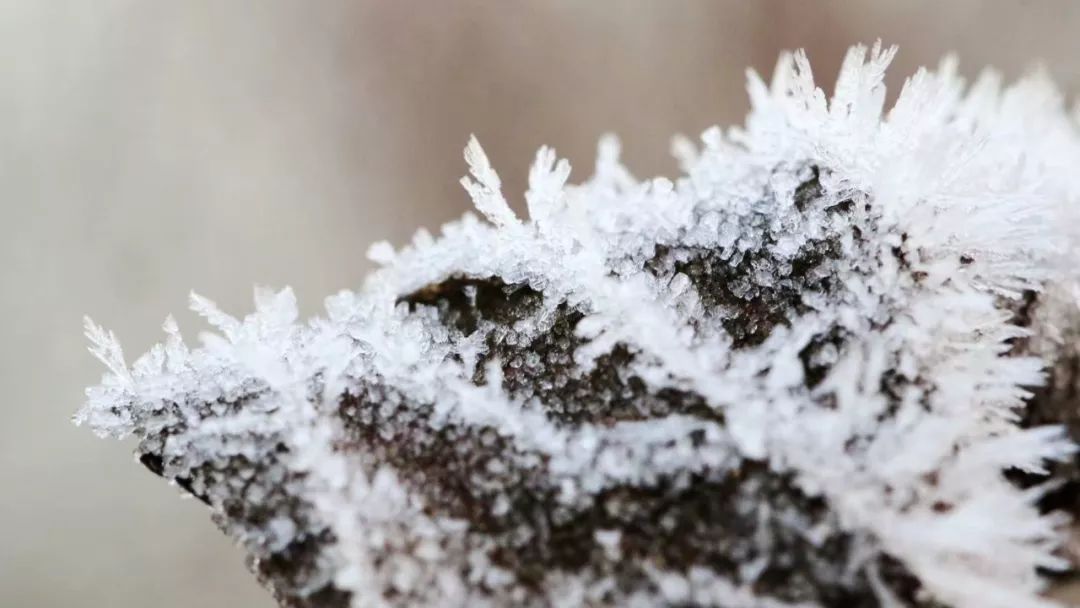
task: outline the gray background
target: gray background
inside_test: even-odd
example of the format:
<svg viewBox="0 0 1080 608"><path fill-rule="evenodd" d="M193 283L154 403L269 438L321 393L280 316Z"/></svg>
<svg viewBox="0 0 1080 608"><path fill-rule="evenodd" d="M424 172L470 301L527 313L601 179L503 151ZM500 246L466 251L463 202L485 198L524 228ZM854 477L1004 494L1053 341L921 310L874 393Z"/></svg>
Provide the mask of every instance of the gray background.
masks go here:
<svg viewBox="0 0 1080 608"><path fill-rule="evenodd" d="M695 135L711 124L739 121L745 113L744 66L770 71L780 48L807 47L819 78L830 83L846 45L879 37L902 46L891 82L955 49L967 74L990 62L1013 74L1040 58L1070 92L1080 81L1080 4L1068 2L556 2L252 1L0 0L0 320L0 606L270 606L270 600L245 571L241 554L209 523L205 510L131 462L131 446L102 441L68 424L84 386L96 381L102 369L85 351L80 318L85 312L119 334L131 359L158 339L163 316L175 311L190 340L202 326L183 308L192 287L237 314L248 311L252 284L293 285L307 314L317 311L325 294L358 284L368 268L363 251L376 238L402 243L417 225L434 228L468 208L456 179L465 171L460 152L470 132L476 132L504 179L508 196L517 197L536 146L549 143L572 160L577 178L589 172L596 138L606 130L622 134L626 159L638 175L672 172L667 141L676 131Z"/></svg>

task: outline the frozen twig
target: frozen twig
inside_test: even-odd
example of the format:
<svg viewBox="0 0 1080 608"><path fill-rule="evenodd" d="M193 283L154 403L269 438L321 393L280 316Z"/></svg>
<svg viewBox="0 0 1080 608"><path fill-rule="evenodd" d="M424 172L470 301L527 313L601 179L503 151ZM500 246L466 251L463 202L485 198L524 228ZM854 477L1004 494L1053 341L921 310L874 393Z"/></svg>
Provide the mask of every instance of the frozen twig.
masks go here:
<svg viewBox="0 0 1080 608"><path fill-rule="evenodd" d="M110 370L77 416L102 434L138 436L141 462L205 502L225 531L245 545L256 571L284 606L689 605L736 607L916 605L1027 608L1046 606L1039 571L1068 568L1060 510L1077 511L1073 441L1057 423L1077 432L1078 210L1080 137L1051 82L1037 74L1003 90L991 75L967 92L950 62L915 75L886 115L882 79L893 49L852 49L831 100L816 86L804 54L784 55L770 84L751 74L752 112L742 129L706 131L699 147L682 138L675 145L685 175L639 182L618 162L618 142L605 138L593 178L568 186L569 164L543 147L529 175L528 222L517 218L503 196L499 178L474 138L465 150L471 176L462 180L480 213L448 225L437 239L422 230L408 247L375 244L368 255L382 265L359 290L328 298L326 317L298 324L292 292L257 292L256 312L241 321L194 295L191 304L222 333L189 350L170 319L167 340L128 368L112 335L88 322L92 349Z"/></svg>

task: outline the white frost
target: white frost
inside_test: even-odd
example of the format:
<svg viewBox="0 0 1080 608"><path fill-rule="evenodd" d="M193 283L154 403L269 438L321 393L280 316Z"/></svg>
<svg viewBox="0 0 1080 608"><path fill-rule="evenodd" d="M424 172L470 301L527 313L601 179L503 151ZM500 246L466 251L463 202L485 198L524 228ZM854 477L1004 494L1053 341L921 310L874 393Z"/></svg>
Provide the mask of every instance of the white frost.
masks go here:
<svg viewBox="0 0 1080 608"><path fill-rule="evenodd" d="M885 111L883 75L896 49L851 49L830 100L816 85L804 53L782 55L770 84L751 72L748 87L752 110L743 128L706 130L699 148L682 138L674 146L685 175L639 182L618 160L618 141L605 137L592 179L569 186L570 165L542 147L529 174L528 221L518 220L501 192L501 181L474 137L464 151L471 175L461 180L486 224L470 213L435 237L422 230L401 250L379 242L367 254L381 265L360 290L327 299L327 317L298 324L292 291L257 291L255 313L239 321L193 293L190 305L219 330L189 351L171 318L165 322L166 343L128 368L114 336L87 320L91 350L110 370L76 418L103 434L140 436L148 451L165 453L165 476L175 479L226 456L265 457L284 444L276 475L313 503L308 516L333 532L337 541L317 566L360 606L378 605L387 588L407 602L484 605L473 581L516 598L512 576L492 564L461 521L429 515L416 491L366 452L334 449L347 439L336 407L343 394L377 380L386 400L387 436L397 432L395 407L424 403L433 407L432 423L494 428L530 462L542 462L570 506L614 483L648 483L672 473L733 468L744 458L766 460L774 470L792 473L803 491L824 497L839 526L865 540L866 561L882 552L899 559L938 600L960 607L1047 607L1035 567L1060 567L1061 521L1036 512L1037 493L1022 491L1001 478L1002 468L1033 469L1074 449L1057 429L1020 430L1015 419L1030 386L1041 384L1044 360L1007 356L1008 340L1029 334L1060 349L1077 319L1080 136L1054 85L1041 73L1004 88L992 72L967 90L950 60L910 77L894 107ZM725 425L675 414L639 421L569 427L551 422L533 401L504 394L497 369L483 387L469 381L485 343L453 333L430 311L411 311L397 299L452 276L495 278L542 293L541 311L511 327L481 327L506 344L525 344L546 331L560 302L585 315L576 331L586 343L574 356L580 373L619 343L635 354L631 369L651 391L674 390L699 394ZM835 281L833 292L802 294L798 308L759 342L741 347L684 273L653 274L643 269L659 246L723 252L732 267L747 259L751 272L724 285L736 298L786 286L799 251L820 242L836 243L840 256L814 271ZM695 600L730 606L782 606L705 570L682 573L653 569L654 592L624 598L626 605ZM1031 330L1014 327L1002 305L1029 289L1044 293L1048 314ZM302 530L293 520L274 518L266 530L230 529L250 547L283 547ZM552 576L551 598L572 605L605 590L606 581ZM808 387L800 354L816 337L833 330L846 337L843 346L822 348L814 361L828 371L816 386ZM820 206L797 210L797 192L812 165L818 173ZM880 387L889 373L911 380L887 396ZM617 532L604 532L597 542L617 554ZM211 507L221 512L226 495L205 487Z"/></svg>

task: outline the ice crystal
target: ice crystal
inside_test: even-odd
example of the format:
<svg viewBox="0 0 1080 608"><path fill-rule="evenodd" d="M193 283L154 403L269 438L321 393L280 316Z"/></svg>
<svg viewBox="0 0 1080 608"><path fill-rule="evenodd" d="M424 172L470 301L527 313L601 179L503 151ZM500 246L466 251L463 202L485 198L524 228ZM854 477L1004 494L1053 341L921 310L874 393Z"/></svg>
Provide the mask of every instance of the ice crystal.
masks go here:
<svg viewBox="0 0 1080 608"><path fill-rule="evenodd" d="M1038 72L1006 88L992 71L966 89L950 60L912 76L887 114L882 79L894 49L850 50L830 99L817 87L803 53L782 55L771 84L749 73L751 111L743 128L708 129L697 146L682 138L674 145L684 176L638 181L619 162L616 140L603 139L594 176L569 186L570 165L542 147L529 174L527 222L510 210L495 170L474 138L464 151L472 177L461 180L485 221L470 214L397 250L385 242L371 246L370 258L382 265L359 290L329 297L326 316L300 324L292 291L256 291L256 312L239 321L195 294L190 304L220 331L189 350L170 318L166 341L127 367L115 337L87 321L87 336L109 372L76 417L102 435L138 437L141 462L208 504L216 521L249 551L254 569L284 606L685 605L736 607L916 605L1043 607L1041 572L1064 569L1062 507L1075 511L1073 444L1059 423L1080 431L1076 405L1078 309L1076 210L1080 188L1078 127L1048 77Z"/></svg>

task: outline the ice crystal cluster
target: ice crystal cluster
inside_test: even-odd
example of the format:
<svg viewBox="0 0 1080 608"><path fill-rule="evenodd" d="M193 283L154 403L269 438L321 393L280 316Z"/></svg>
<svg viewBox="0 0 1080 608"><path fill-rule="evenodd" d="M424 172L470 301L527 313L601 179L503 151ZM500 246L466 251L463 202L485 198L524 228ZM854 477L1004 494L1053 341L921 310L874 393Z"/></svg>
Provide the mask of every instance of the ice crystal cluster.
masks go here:
<svg viewBox="0 0 1080 608"><path fill-rule="evenodd" d="M911 77L887 113L882 77L895 50L855 48L848 53L831 99L815 84L804 54L783 55L770 85L749 73L751 111L743 128L707 130L698 145L676 141L683 176L639 181L618 161L618 143L604 139L593 177L570 186L568 163L542 147L530 172L525 220L506 203L497 174L474 139L465 150L471 176L462 180L478 211L444 226L437 238L422 229L405 248L376 243L368 255L381 266L359 290L329 297L325 316L299 323L292 291L256 291L256 312L238 321L196 295L191 305L218 329L190 349L169 319L166 340L128 367L113 336L88 322L92 349L110 369L76 417L102 435L138 437L141 462L207 504L216 522L249 552L251 566L283 606L716 606L726 608L817 606L1035 607L1053 605L1041 595L1044 574L1069 568L1064 510L1075 510L1073 443L1065 429L1077 425L1078 241L1080 142L1076 123L1050 79L1038 72L1008 87L991 71L966 88L949 61Z"/></svg>

